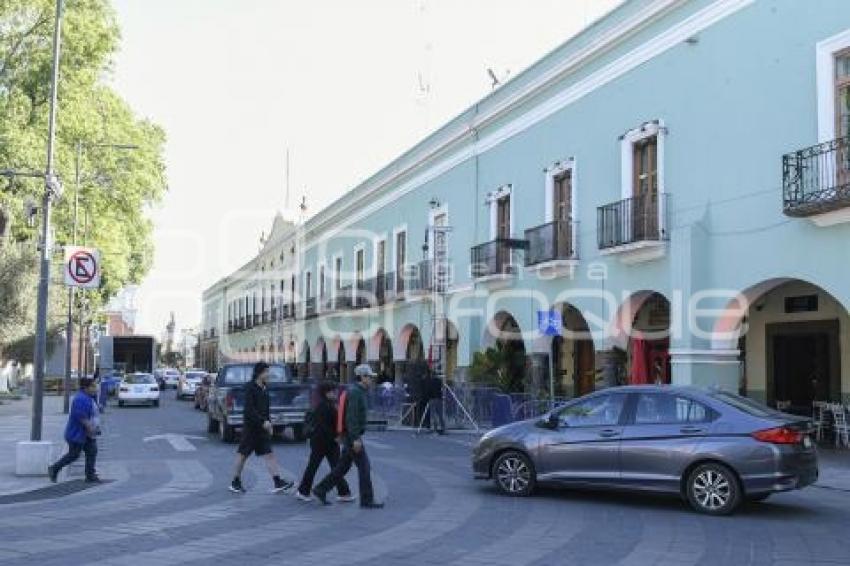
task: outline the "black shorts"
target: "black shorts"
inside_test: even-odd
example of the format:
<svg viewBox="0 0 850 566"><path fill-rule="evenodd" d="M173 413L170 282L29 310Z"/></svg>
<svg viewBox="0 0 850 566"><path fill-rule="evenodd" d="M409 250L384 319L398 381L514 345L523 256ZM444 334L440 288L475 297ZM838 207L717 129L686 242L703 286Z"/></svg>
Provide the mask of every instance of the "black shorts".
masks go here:
<svg viewBox="0 0 850 566"><path fill-rule="evenodd" d="M248 457L253 453L260 457L272 453L271 438L265 431L261 430L257 431L248 429L243 429L241 442L238 448L238 453Z"/></svg>

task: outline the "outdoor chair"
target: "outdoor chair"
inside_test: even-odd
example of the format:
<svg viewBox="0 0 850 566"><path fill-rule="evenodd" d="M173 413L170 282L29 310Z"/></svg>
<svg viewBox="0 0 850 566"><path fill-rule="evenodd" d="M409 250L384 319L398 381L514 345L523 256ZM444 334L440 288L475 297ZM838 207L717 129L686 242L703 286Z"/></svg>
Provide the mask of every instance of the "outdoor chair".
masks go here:
<svg viewBox="0 0 850 566"><path fill-rule="evenodd" d="M834 420L833 424L835 437L835 446L838 447L842 446L846 447L850 447L850 428L848 428L847 415L844 407L840 404L836 403L830 407Z"/></svg>

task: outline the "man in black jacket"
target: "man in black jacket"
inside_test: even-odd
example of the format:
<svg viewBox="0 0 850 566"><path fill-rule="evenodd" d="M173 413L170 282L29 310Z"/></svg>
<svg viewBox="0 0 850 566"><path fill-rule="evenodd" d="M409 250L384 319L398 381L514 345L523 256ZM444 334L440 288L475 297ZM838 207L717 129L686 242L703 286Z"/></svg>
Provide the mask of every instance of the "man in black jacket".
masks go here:
<svg viewBox="0 0 850 566"><path fill-rule="evenodd" d="M310 445L311 450L308 464L303 474L296 496L299 500L307 502L312 500L311 492L316 473L323 459L327 459L329 465L332 471L336 467L340 457L340 448L336 441L337 411L331 398L338 385L327 381L318 384L318 401L312 412L311 418ZM338 494L337 501L342 502L351 502L355 500L344 477L336 484Z"/></svg>
<svg viewBox="0 0 850 566"><path fill-rule="evenodd" d="M258 362L253 369L252 379L245 389L242 438L237 455L234 477L229 489L235 493L245 493L241 480L241 474L248 457L253 453L264 458L269 472L273 480L273 492L288 491L294 486L293 482L283 480L280 476L279 466L272 452L271 443L273 428L270 419L270 398L266 387L269 376L269 366L264 362Z"/></svg>

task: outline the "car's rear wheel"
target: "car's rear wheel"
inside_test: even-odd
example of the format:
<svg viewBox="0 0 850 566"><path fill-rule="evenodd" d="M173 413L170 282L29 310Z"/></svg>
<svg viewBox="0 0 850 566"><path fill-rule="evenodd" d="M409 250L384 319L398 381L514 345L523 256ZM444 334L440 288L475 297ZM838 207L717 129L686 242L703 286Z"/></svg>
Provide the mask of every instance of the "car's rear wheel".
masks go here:
<svg viewBox="0 0 850 566"><path fill-rule="evenodd" d="M160 403L159 400L156 400L152 402L153 406L154 407L159 407Z"/></svg>
<svg viewBox="0 0 850 566"><path fill-rule="evenodd" d="M118 406L120 407L124 407L125 404L124 401L120 400L118 402Z"/></svg>
<svg viewBox="0 0 850 566"><path fill-rule="evenodd" d="M306 437L304 431L304 425L294 425L292 431L293 429L293 437L296 442L302 442L306 440Z"/></svg>
<svg viewBox="0 0 850 566"><path fill-rule="evenodd" d="M226 443L230 443L234 442L235 438L235 432L234 428L223 421L219 421L219 431L222 441Z"/></svg>
<svg viewBox="0 0 850 566"><path fill-rule="evenodd" d="M521 497L530 495L533 491L536 483L535 473L531 461L525 454L515 451L510 451L502 454L498 457L493 467L493 475L496 486L504 493L511 496Z"/></svg>
<svg viewBox="0 0 850 566"><path fill-rule="evenodd" d="M737 477L731 469L721 464L712 462L697 466L690 474L687 481L687 497L689 502L694 509L700 512L712 515L725 515L734 511L739 505L741 501L741 491Z"/></svg>

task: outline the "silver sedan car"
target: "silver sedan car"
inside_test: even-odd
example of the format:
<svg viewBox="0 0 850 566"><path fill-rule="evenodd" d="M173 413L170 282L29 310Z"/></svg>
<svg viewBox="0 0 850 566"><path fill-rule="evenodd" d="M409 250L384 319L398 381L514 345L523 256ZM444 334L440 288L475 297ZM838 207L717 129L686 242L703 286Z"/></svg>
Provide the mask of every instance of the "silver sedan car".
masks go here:
<svg viewBox="0 0 850 566"><path fill-rule="evenodd" d="M490 431L482 437L472 453L475 477L493 480L500 491L513 496L529 496L538 484L631 490L677 494L687 500L696 511L717 515L731 513L744 500L760 501L777 492L799 489L815 482L818 476L817 456L808 419L778 412L755 401L726 392L674 386L631 386L603 390L572 401L537 420L517 422Z"/></svg>

